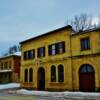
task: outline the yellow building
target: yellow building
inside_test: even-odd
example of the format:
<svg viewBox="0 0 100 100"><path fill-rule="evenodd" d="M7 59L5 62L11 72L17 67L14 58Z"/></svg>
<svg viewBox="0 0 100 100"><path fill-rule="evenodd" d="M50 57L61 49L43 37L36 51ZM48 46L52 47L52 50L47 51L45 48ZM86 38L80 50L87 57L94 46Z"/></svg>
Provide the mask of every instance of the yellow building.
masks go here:
<svg viewBox="0 0 100 100"><path fill-rule="evenodd" d="M39 90L44 90L61 91L65 90L74 91L95 91L100 90L100 29L93 29L81 32L75 33L72 28L71 26L66 26L61 28L60 28L41 35L27 40L20 43L21 45L21 70L20 72L21 76L20 80L21 84L21 86L25 88L29 88Z"/></svg>
<svg viewBox="0 0 100 100"><path fill-rule="evenodd" d="M20 56L16 54L10 54L12 55L8 55L6 56L0 57L0 83L6 83L15 82L19 82L20 68Z"/></svg>

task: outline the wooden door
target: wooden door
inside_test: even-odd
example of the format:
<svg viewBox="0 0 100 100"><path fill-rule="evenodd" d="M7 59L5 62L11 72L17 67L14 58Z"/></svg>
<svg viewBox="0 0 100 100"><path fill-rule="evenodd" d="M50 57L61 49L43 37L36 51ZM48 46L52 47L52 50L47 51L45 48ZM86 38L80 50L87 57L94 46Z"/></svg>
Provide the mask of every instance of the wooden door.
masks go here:
<svg viewBox="0 0 100 100"><path fill-rule="evenodd" d="M88 92L89 91L90 92L95 91L95 73L93 67L87 64L86 64L82 66L81 67L79 71L79 85L80 91L83 91Z"/></svg>
<svg viewBox="0 0 100 100"><path fill-rule="evenodd" d="M84 92L90 91L91 92L95 90L95 83L94 79L95 81L94 77L94 73L80 73L80 78L79 76L80 83L79 81L80 87L80 91L86 91Z"/></svg>

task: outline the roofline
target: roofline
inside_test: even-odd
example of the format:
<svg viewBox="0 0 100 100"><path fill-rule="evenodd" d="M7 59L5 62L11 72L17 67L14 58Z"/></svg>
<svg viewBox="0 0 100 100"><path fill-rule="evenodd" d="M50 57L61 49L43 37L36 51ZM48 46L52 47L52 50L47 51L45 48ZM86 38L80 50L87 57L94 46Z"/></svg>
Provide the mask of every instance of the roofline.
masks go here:
<svg viewBox="0 0 100 100"><path fill-rule="evenodd" d="M22 57L19 55L12 55L14 54L10 55L0 57L0 60L3 59L11 57Z"/></svg>
<svg viewBox="0 0 100 100"><path fill-rule="evenodd" d="M99 31L100 31L100 30L99 26L98 28L94 28L87 30L77 32L74 34L71 35L74 36L84 34L88 32Z"/></svg>
<svg viewBox="0 0 100 100"><path fill-rule="evenodd" d="M39 35L35 37L31 38L21 42L19 43L21 44L25 43L38 38L51 34L54 32L60 31L67 28L71 28L72 30L72 26L70 25L68 25L63 27L50 31L45 33L41 35Z"/></svg>

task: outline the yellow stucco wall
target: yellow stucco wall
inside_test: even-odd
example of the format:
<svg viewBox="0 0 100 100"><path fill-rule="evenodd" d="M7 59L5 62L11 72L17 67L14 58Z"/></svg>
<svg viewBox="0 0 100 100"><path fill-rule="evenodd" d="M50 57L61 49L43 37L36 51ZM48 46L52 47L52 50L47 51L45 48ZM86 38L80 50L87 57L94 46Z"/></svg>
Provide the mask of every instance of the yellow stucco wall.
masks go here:
<svg viewBox="0 0 100 100"><path fill-rule="evenodd" d="M100 51L100 31L94 31L92 32L87 32L83 34L75 35L71 37L71 40L72 44L71 42L72 46L71 44L72 50L71 48L72 52L72 58L73 56L72 60L73 76L74 76L73 85L74 90L79 90L79 70L80 66L82 66L84 64L89 64L94 68L95 74L95 90L97 90L100 86L100 53L99 55ZM90 49L88 50L83 51L81 50L80 41L81 38L86 38L84 37L89 37L90 39Z"/></svg>
<svg viewBox="0 0 100 100"><path fill-rule="evenodd" d="M45 36L37 38L27 42L21 44L21 53L22 51L21 60L21 70L20 72L21 76L20 80L21 84L22 87L29 88L37 89L37 80L38 70L41 66L42 67L45 69L45 89L48 90L46 89L63 90L79 90L79 74L78 76L79 69L82 64L88 64L92 65L95 71L95 80L96 88L99 88L100 86L100 76L99 72L100 62L100 54L98 54L97 53L100 53L100 34L97 30L95 33L95 31L83 34L75 35L71 35L72 31L72 30L68 28L61 30ZM62 42L60 41L65 41L65 53L56 55L48 56L48 45L59 42ZM80 48L80 39L88 36L90 37L90 41L91 49L86 51L81 51ZM25 83L24 80L24 71L27 67L28 71L31 67L33 70L33 82L29 83L30 82ZM35 59L24 61L23 59L23 55L24 51L33 50L31 49L35 49ZM59 64L62 64L64 67L64 82L60 83L58 81L58 73L57 69ZM46 49L45 53L46 51L45 57L41 58L37 58L37 48L42 47L45 46ZM55 82L51 82L51 66L54 65L56 66L56 74L57 81ZM37 64L40 59L41 63L39 64ZM81 56L81 57L78 56L82 55ZM85 56L86 54L88 56ZM82 56L83 54L84 56Z"/></svg>
<svg viewBox="0 0 100 100"><path fill-rule="evenodd" d="M47 36L45 36L41 38L41 37L37 39L26 43L21 47L22 53L23 54L23 52L28 50L35 49L36 58L33 60L24 61L23 59L23 55L22 55L21 62L22 63L21 70L21 80L22 86L24 85L26 87L31 87L31 84L33 88L37 88L37 74L39 67L44 67L46 76L45 79L46 80L45 84L45 88L48 89L67 89L72 90L72 80L70 72L71 74L71 62L70 58L66 58L66 57L70 57L71 56L70 51L70 35L71 29L64 29L64 30L57 32L56 32L53 34L51 34ZM65 78L63 83L55 82L50 82L51 77L50 76L51 71L49 70L51 70L51 66L54 65L56 66L56 69L58 69L58 65L61 64L64 66L64 74ZM67 51L63 54L59 54L54 56L55 55L49 56L48 55L48 45L59 42L62 42L60 41L65 41L65 51ZM30 67L33 68L33 73L34 73L33 78L34 82L30 84L23 83L24 81L24 69L27 68L29 69ZM37 48L45 46L46 48L46 53L45 57L40 59L42 62L43 63L38 66L37 65L37 60L38 62L39 58L37 58ZM57 77L58 75L58 71L57 71L56 75Z"/></svg>

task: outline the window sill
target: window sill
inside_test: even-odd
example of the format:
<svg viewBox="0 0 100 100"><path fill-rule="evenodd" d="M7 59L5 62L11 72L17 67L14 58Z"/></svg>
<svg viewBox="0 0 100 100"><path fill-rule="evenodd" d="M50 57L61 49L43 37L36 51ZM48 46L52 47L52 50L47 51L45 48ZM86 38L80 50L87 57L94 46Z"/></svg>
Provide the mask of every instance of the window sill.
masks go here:
<svg viewBox="0 0 100 100"><path fill-rule="evenodd" d="M50 84L64 84L64 82L47 82Z"/></svg>
<svg viewBox="0 0 100 100"><path fill-rule="evenodd" d="M34 60L36 58L33 58L24 60L22 61L27 61Z"/></svg>
<svg viewBox="0 0 100 100"><path fill-rule="evenodd" d="M79 51L87 51L92 50L90 48L88 49L82 49Z"/></svg>
<svg viewBox="0 0 100 100"><path fill-rule="evenodd" d="M24 84L29 84L33 85L35 83L33 82L21 82Z"/></svg>
<svg viewBox="0 0 100 100"><path fill-rule="evenodd" d="M64 51L63 53L55 54L47 55L50 56L57 56L65 53Z"/></svg>

